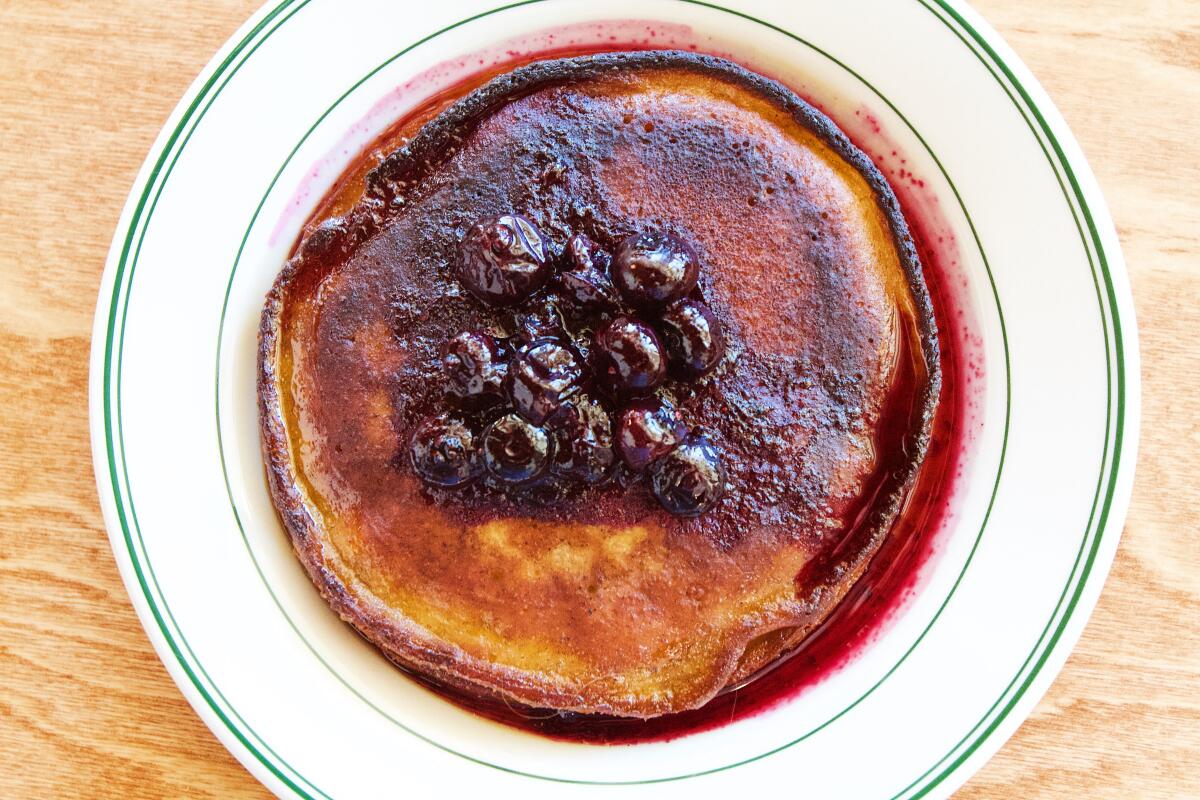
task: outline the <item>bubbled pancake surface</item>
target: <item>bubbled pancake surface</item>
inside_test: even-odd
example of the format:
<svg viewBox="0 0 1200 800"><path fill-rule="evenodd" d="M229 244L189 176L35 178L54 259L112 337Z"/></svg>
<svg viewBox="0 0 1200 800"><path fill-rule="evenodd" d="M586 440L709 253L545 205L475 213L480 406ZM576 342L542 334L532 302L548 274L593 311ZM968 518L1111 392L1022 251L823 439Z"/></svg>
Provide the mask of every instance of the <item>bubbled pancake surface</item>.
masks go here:
<svg viewBox="0 0 1200 800"><path fill-rule="evenodd" d="M822 116L783 87L719 59L673 52L605 54L535 63L493 80L441 114L369 175L363 199L348 213L311 228L270 293L263 317L259 387L264 449L273 496L301 560L333 608L397 662L437 682L535 707L646 717L698 707L727 685L773 660L822 620L860 575L893 520L923 455L938 388L936 332L915 252L894 198L876 169ZM512 321L462 292L452 274L456 241L475 220L511 210L528 217L559 246L576 230L609 247L631 231L664 227L692 241L702 263L704 296L725 323L730 352L713 375L673 397L688 422L715 431L730 479L725 497L712 511L689 520L663 512L642 486L594 488L552 503L479 491L431 491L414 476L405 457L410 429L423 415L443 407L436 362L440 345L462 329L506 329ZM911 411L897 435L883 421L896 404ZM879 448L902 448L900 469Z"/></svg>

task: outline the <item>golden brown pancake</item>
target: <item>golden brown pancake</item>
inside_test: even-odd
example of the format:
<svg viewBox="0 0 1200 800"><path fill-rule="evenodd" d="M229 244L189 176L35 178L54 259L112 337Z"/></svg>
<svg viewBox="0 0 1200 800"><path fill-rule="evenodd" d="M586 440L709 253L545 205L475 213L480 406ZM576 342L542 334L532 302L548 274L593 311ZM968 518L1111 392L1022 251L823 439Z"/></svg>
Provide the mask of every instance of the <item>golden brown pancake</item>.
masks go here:
<svg viewBox="0 0 1200 800"><path fill-rule="evenodd" d="M878 171L829 120L781 85L720 59L676 52L639 52L542 61L500 76L441 113L368 175L364 194L348 213L311 225L271 291L262 317L259 390L262 433L271 492L300 559L329 605L395 662L435 683L536 708L645 718L695 708L790 651L829 614L862 573L887 534L923 460L940 381L935 323L917 257L895 197ZM715 373L672 396L689 422L713 431L724 455L728 490L714 508L691 519L666 513L641 484L621 481L546 497L432 489L418 480L404 456L414 424L440 404L437 349L460 330L511 330L517 315L486 308L465 293L454 278L455 245L476 219L512 212L525 216L558 246L580 231L609 249L631 232L664 228L690 240L703 266L703 294L726 327L727 355Z"/></svg>

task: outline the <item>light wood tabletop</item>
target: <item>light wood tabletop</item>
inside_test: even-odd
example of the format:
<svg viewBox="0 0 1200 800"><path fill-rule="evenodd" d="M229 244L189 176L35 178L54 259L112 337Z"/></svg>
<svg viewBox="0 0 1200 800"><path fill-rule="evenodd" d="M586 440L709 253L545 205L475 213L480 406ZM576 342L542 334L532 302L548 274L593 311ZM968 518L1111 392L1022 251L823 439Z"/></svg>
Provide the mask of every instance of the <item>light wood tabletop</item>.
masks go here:
<svg viewBox="0 0 1200 800"><path fill-rule="evenodd" d="M0 5L0 570L0 797L262 797L268 794L222 747L186 703L152 650L122 586L100 515L89 448L87 392L90 333L98 285L116 220L139 167L172 107L214 52L261 0L117 0L90 4L51 0L1 0ZM1200 798L1200 345L1200 3L1196 0L978 0L976 7L1009 41L1042 82L1076 134L1106 193L1128 261L1141 337L1144 402L1141 448L1132 509L1100 604L1064 671L1012 740L959 793L964 798Z"/></svg>

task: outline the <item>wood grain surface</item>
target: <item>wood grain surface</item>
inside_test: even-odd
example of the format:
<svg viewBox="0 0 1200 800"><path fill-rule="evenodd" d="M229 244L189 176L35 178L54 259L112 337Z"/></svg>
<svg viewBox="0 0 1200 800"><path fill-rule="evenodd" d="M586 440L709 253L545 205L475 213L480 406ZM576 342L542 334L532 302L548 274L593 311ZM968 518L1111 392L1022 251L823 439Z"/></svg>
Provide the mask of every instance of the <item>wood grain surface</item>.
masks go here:
<svg viewBox="0 0 1200 800"><path fill-rule="evenodd" d="M263 797L268 794L222 747L185 702L149 645L122 586L101 521L89 447L87 401L89 340L97 289L114 226L137 170L172 107L217 48L258 5L258 0L68 2L64 0L0 0L0 798L94 797ZM1200 324L1200 3L1195 0L1069 0L978 0L977 7L1004 35L1044 84L1080 140L1111 206L1129 265L1141 337L1144 396L1143 434L1132 508L1108 585L1075 653L1029 721L959 795L965 798L1200 798Z"/></svg>

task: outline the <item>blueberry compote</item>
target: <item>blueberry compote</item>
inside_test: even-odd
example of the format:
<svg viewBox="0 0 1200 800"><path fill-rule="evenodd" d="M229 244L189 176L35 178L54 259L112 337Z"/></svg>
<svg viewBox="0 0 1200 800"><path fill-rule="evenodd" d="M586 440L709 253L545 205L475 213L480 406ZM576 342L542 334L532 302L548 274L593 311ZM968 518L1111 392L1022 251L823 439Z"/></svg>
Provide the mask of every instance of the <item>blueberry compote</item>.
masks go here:
<svg viewBox="0 0 1200 800"><path fill-rule="evenodd" d="M689 242L673 233L638 231L617 242L613 254L580 232L556 246L528 219L511 213L477 221L461 238L454 267L456 277L468 294L457 302L480 302L496 320L495 331L463 330L442 345L440 359L445 406L416 424L409 445L409 458L416 474L433 489L457 489L473 486L508 496L552 502L578 487L642 485L669 513L686 518L704 513L720 500L727 484L721 449L712 433L690 426L670 400L719 367L725 352L723 328L714 312L699 297L700 262Z"/></svg>

